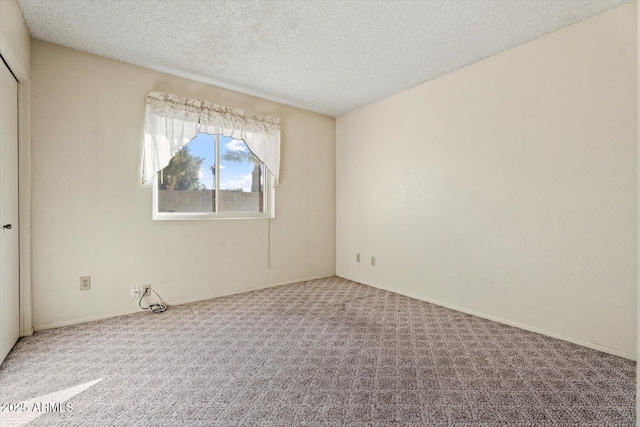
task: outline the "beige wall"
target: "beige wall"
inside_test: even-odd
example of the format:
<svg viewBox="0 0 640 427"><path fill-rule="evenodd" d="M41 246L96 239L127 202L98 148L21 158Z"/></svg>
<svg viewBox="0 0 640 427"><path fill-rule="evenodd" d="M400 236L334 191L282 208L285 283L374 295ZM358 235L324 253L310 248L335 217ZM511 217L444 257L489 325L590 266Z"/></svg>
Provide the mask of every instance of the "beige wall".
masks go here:
<svg viewBox="0 0 640 427"><path fill-rule="evenodd" d="M31 49L30 51L31 40L28 29L15 0L0 0L0 52L5 60L9 65L15 75L16 74L19 80L28 80L30 73Z"/></svg>
<svg viewBox="0 0 640 427"><path fill-rule="evenodd" d="M35 325L37 329L137 310L136 301L129 298L129 287L150 283L168 303L179 303L288 282L335 274L335 119L314 113L42 42L33 41L33 278ZM150 88L242 108L249 112L280 117L282 129L282 151L281 184L276 190L276 217L272 222L272 269L267 268L267 220L152 221L152 184L141 184L141 162L145 96ZM79 276L92 275L92 290L79 292Z"/></svg>
<svg viewBox="0 0 640 427"><path fill-rule="evenodd" d="M636 355L640 354L640 263L640 174L640 119L637 123L636 165L637 171L637 223L637 227L636 231L637 241L636 246L637 250L636 265L636 276L637 286L636 290L637 320L637 328L636 335L637 339L636 346ZM637 68L636 72L637 94L637 104L640 111L640 85L637 84L640 80L640 31L637 30L640 28L640 8L636 7L637 50L636 51L637 56L636 60ZM637 391L640 390L640 375L636 369L636 425L640 427L640 395Z"/></svg>
<svg viewBox="0 0 640 427"><path fill-rule="evenodd" d="M21 336L29 335L33 333L31 278L31 202L30 109L31 61L31 41L30 34L15 0L0 0L0 54L18 80L19 122L19 194L20 266L20 332Z"/></svg>
<svg viewBox="0 0 640 427"><path fill-rule="evenodd" d="M636 3L617 8L337 118L337 275L530 329L631 358L636 353L636 144L637 120L636 79ZM363 263L355 263L356 253L362 253ZM370 266L369 256L376 256L377 266Z"/></svg>

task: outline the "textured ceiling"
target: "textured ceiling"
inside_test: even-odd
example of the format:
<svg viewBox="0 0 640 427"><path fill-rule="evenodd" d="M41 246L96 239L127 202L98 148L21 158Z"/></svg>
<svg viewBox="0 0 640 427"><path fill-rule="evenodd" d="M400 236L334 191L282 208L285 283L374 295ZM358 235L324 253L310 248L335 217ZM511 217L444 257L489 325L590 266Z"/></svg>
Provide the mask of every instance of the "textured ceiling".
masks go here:
<svg viewBox="0 0 640 427"><path fill-rule="evenodd" d="M624 3L629 0L607 0L407 1L216 1L192 0L17 0L33 37L42 40L318 112L332 116L336 116L399 92L593 15Z"/></svg>

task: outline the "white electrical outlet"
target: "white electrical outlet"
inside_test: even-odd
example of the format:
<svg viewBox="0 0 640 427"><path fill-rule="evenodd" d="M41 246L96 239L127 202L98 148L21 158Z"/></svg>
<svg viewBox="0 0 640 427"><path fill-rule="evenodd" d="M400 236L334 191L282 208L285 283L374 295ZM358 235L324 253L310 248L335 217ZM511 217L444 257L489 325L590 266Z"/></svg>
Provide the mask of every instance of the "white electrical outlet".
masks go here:
<svg viewBox="0 0 640 427"><path fill-rule="evenodd" d="M356 262L360 263L361 261L361 257L359 253L357 253L356 256Z"/></svg>
<svg viewBox="0 0 640 427"><path fill-rule="evenodd" d="M130 290L130 297L133 299L139 299L140 297L140 290L139 286L132 286Z"/></svg>
<svg viewBox="0 0 640 427"><path fill-rule="evenodd" d="M91 289L91 277L89 276L82 276L84 277L80 277L80 290L87 290Z"/></svg>
<svg viewBox="0 0 640 427"><path fill-rule="evenodd" d="M142 285L141 288L140 293L141 291L141 296L145 296L146 297L151 296L151 285L149 284L145 284L147 285Z"/></svg>
<svg viewBox="0 0 640 427"><path fill-rule="evenodd" d="M375 256L371 256L371 266L375 266L376 264L376 260Z"/></svg>

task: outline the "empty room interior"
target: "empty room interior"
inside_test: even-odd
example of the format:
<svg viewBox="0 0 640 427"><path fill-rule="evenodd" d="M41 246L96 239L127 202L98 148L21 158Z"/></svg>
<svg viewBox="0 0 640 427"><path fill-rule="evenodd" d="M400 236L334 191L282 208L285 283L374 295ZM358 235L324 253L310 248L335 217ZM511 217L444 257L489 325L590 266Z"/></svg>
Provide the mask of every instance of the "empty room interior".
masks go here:
<svg viewBox="0 0 640 427"><path fill-rule="evenodd" d="M637 290L638 286L638 6L629 0L477 1L412 1L0 0L0 426L636 426Z"/></svg>

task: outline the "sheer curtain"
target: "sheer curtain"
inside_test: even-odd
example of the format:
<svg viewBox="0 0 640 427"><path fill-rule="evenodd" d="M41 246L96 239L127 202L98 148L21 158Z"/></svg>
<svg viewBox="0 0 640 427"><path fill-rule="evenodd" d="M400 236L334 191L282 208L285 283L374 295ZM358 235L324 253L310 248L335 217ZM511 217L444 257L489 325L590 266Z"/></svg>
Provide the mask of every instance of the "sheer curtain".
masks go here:
<svg viewBox="0 0 640 427"><path fill-rule="evenodd" d="M195 99L181 98L175 95L150 90L146 98L145 131L142 178L143 184L168 165L177 152L200 132L211 134L218 134L237 139L242 139L255 156L262 162L274 178L275 185L279 184L280 146L280 124L278 118L257 115L249 116L241 109L223 106Z"/></svg>

